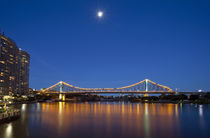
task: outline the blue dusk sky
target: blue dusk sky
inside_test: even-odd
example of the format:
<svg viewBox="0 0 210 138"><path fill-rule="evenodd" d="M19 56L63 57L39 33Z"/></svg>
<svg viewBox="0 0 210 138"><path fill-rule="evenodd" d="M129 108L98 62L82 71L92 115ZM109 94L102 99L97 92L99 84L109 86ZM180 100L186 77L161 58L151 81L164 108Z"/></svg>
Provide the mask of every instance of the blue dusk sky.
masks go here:
<svg viewBox="0 0 210 138"><path fill-rule="evenodd" d="M48 87L56 83L61 80L76 86L92 88L95 87L120 87L132 84L147 78L157 83L168 86L173 89L178 88L179 91L195 91L202 89L205 91L210 91L210 0L0 0L0 26L7 36L13 39L21 49L25 50L31 55L30 74L30 87L38 89ZM101 18L97 17L97 10L103 11L105 15Z"/></svg>

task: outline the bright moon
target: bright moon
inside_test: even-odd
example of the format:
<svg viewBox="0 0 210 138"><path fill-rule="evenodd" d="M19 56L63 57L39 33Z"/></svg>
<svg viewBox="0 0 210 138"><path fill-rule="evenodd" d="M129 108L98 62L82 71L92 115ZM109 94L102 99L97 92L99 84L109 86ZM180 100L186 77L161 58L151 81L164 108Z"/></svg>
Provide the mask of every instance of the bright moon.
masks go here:
<svg viewBox="0 0 210 138"><path fill-rule="evenodd" d="M97 15L100 19L101 17L102 19L103 13L102 11L98 11Z"/></svg>

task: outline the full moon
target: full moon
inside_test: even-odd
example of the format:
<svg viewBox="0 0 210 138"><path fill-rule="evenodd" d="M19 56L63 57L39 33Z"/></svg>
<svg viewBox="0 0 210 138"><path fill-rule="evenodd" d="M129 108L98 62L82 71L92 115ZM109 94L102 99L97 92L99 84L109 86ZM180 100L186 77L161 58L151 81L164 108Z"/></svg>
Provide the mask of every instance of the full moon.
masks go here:
<svg viewBox="0 0 210 138"><path fill-rule="evenodd" d="M98 11L97 14L98 17L101 18L103 17L103 12L102 11Z"/></svg>

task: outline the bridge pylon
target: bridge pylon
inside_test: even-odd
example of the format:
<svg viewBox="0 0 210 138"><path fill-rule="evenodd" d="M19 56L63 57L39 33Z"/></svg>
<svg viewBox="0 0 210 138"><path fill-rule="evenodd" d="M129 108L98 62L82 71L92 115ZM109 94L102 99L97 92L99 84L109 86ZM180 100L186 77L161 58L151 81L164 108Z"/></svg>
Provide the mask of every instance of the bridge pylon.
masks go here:
<svg viewBox="0 0 210 138"><path fill-rule="evenodd" d="M65 101L65 94L63 92L63 82L61 80L59 83L59 92L60 92L59 96L59 100L64 101Z"/></svg>

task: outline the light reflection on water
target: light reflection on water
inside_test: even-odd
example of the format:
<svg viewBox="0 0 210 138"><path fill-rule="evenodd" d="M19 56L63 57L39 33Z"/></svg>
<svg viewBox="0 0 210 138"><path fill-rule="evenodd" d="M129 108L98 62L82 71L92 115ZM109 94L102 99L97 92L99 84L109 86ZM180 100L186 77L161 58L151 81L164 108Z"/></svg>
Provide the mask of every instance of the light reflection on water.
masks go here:
<svg viewBox="0 0 210 138"><path fill-rule="evenodd" d="M12 135L12 125L10 124L8 124L6 128L5 135L5 137L11 137Z"/></svg>
<svg viewBox="0 0 210 138"><path fill-rule="evenodd" d="M197 105L199 106L191 105L165 104L156 104L126 103L122 102L118 103L113 102L107 103L96 102L94 103L68 103L60 102L58 103L45 103L31 104L27 105L23 104L21 108L22 112L21 119L14 121L11 123L0 125L0 137L10 138L15 137L56 137L90 137L94 138L103 137L144 137L148 138L153 137L187 137L205 137L209 136L208 130L210 127L207 122L210 121L210 113L209 111L210 107L206 105Z"/></svg>

